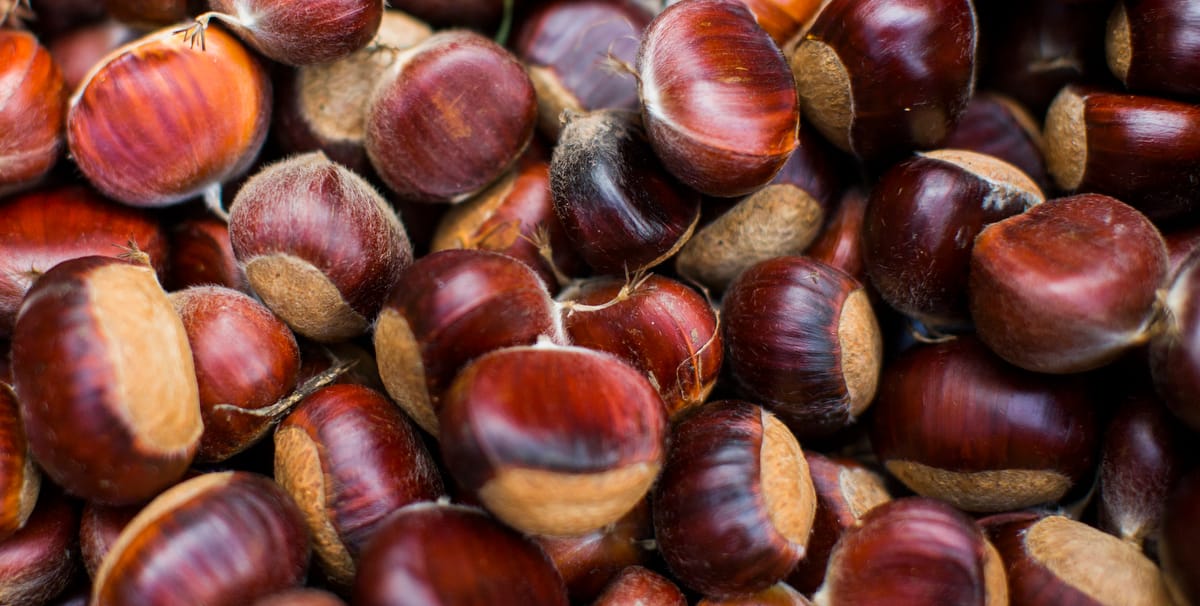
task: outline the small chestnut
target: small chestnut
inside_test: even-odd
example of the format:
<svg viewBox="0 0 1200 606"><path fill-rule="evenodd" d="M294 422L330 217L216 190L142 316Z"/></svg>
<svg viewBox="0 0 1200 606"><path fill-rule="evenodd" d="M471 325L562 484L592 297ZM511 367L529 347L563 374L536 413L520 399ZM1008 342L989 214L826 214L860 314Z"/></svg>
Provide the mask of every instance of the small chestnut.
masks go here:
<svg viewBox="0 0 1200 606"><path fill-rule="evenodd" d="M248 44L268 58L290 65L304 65L330 62L342 58L367 45L379 29L385 4L383 0L310 0L302 5L286 0L209 0L211 11L197 17L196 30L191 33L204 41L209 21L214 18L227 26Z"/></svg>
<svg viewBox="0 0 1200 606"><path fill-rule="evenodd" d="M640 566L630 566L620 572L597 599L592 602L592 606L622 606L635 603L640 606L687 606L686 598L676 585L666 578L650 570Z"/></svg>
<svg viewBox="0 0 1200 606"><path fill-rule="evenodd" d="M31 32L0 28L0 90L5 91L0 101L0 157L0 196L36 183L46 175L58 160L63 148L63 115L67 94L62 75L50 53Z"/></svg>
<svg viewBox="0 0 1200 606"><path fill-rule="evenodd" d="M866 211L869 198L861 187L851 187L840 197L830 215L821 233L804 254L812 259L843 271L861 283L867 283L868 278L865 267L865 255L862 237Z"/></svg>

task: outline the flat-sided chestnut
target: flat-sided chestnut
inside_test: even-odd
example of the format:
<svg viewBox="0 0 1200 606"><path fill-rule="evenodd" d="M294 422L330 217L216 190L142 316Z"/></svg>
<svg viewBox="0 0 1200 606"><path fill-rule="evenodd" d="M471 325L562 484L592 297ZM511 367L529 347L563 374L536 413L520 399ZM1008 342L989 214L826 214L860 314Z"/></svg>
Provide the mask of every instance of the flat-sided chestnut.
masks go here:
<svg viewBox="0 0 1200 606"><path fill-rule="evenodd" d="M723 197L742 196L770 182L796 147L799 109L795 83L782 52L743 3L724 0L693 0L669 6L644 31L636 62L643 119L650 142L667 170L682 182L705 194Z"/></svg>
<svg viewBox="0 0 1200 606"><path fill-rule="evenodd" d="M5 91L0 103L0 180L0 196L38 182L54 165L60 157L63 146L63 115L67 94L62 75L51 55L32 33L0 28L0 89Z"/></svg>
<svg viewBox="0 0 1200 606"><path fill-rule="evenodd" d="M553 606L567 606L568 600L562 581L545 555L535 544L476 509L454 505L420 503L404 507L390 516L363 552L354 592L354 603L366 606L451 606L461 604L521 604Z"/></svg>
<svg viewBox="0 0 1200 606"><path fill-rule="evenodd" d="M603 110L582 114L569 114L558 143L554 148L550 168L551 186L555 211L571 243L586 262L600 273L629 274L657 265L672 256L692 235L700 216L700 195L677 181L665 170L647 141L646 132L632 113L614 110Z"/></svg>
<svg viewBox="0 0 1200 606"><path fill-rule="evenodd" d="M1068 192L1093 192L1112 196L1136 208L1158 223L1187 218L1199 208L1190 182L1200 177L1200 139L1194 136L1200 126L1200 107L1182 102L1151 97L1112 93L1069 85L1056 97L1047 114L1045 128L1048 167L1057 184Z"/></svg>
<svg viewBox="0 0 1200 606"><path fill-rule="evenodd" d="M1165 296L1165 313L1160 325L1160 332L1154 335L1150 344L1150 367L1156 390L1172 413L1194 430L1200 430L1200 326L1200 266L1200 253L1193 251L1181 265L1173 277Z"/></svg>
<svg viewBox="0 0 1200 606"><path fill-rule="evenodd" d="M652 553L651 548L653 536L649 499L647 498L619 520L600 529L579 536L532 536L551 560L566 584L569 596L574 602L589 603L599 595L613 578L628 567L648 565Z"/></svg>
<svg viewBox="0 0 1200 606"><path fill-rule="evenodd" d="M861 284L841 271L803 257L779 257L756 264L741 274L730 286L723 303L724 331L728 362L739 385L785 421L800 437L826 435L852 424L874 400L882 358L882 338L874 312Z"/></svg>
<svg viewBox="0 0 1200 606"><path fill-rule="evenodd" d="M992 156L961 150L947 149L925 153L896 165L884 174L872 190L864 221L863 236L866 270L880 296L895 309L932 327L953 326L968 321L967 286L971 250L977 235L986 225L1022 212L1045 201L1038 186L1018 168Z"/></svg>
<svg viewBox="0 0 1200 606"><path fill-rule="evenodd" d="M24 300L16 321L12 345L13 377L27 436L35 458L51 479L69 492L101 503L122 504L146 500L180 479L195 454L202 432L197 382L186 331L150 267L109 257L83 257L62 262L40 277Z"/></svg>
<svg viewBox="0 0 1200 606"><path fill-rule="evenodd" d="M1170 606L1174 604L1158 567L1134 546L1080 522L1058 515L1043 517L1026 513L985 519L980 522L1003 559L1008 581L1008 592L1012 603L1033 606Z"/></svg>
<svg viewBox="0 0 1200 606"><path fill-rule="evenodd" d="M755 404L731 400L707 404L674 425L667 461L654 493L653 508L656 543L671 572L683 585L706 594L720 596L750 593L769 587L784 578L804 555L815 514L816 498L806 459L794 436L781 421Z"/></svg>
<svg viewBox="0 0 1200 606"><path fill-rule="evenodd" d="M1167 252L1161 235L1145 215L1119 201L1103 195L1085 194L1051 201L983 228L972 248L968 289L970 310L978 334L985 344L1008 362L1035 372L1066 373L1096 369L1149 339L1152 321L1157 312L1156 291L1167 277Z"/></svg>
<svg viewBox="0 0 1200 606"><path fill-rule="evenodd" d="M197 17L197 30L191 33L203 39L210 20L215 19L226 25L249 45L268 58L290 65L304 65L330 62L342 58L367 45L378 31L384 10L384 0L324 0L310 1L302 5L286 0L208 0L211 11Z"/></svg>
<svg viewBox="0 0 1200 606"><path fill-rule="evenodd" d="M919 497L911 497L888 502L869 511L855 528L850 529L839 542L830 560L825 582L812 601L818 606L884 606L918 604L956 604L966 606L1002 606L1009 603L1004 564L992 545L970 518L943 502Z"/></svg>
<svg viewBox="0 0 1200 606"><path fill-rule="evenodd" d="M878 458L887 470L920 495L941 499L965 511L1000 512L1055 502L1094 471L1099 435L1096 414L1084 385L1072 377L1049 377L1014 368L993 355L973 337L964 336L951 341L907 350L884 370L871 427L871 441Z"/></svg>
<svg viewBox="0 0 1200 606"><path fill-rule="evenodd" d="M94 579L104 558L116 543L122 531L141 510L142 504L122 506L106 506L88 502L83 505L79 527L79 545L81 558L89 578Z"/></svg>
<svg viewBox="0 0 1200 606"><path fill-rule="evenodd" d="M661 398L641 373L612 355L577 347L564 347L543 343L528 347L512 347L484 355L462 370L446 393L439 416L442 459L456 481L506 524L528 533L555 535L585 534L618 520L644 498L663 464L667 419Z"/></svg>
<svg viewBox="0 0 1200 606"><path fill-rule="evenodd" d="M1200 511L1200 471L1193 471L1174 488L1166 504L1163 520L1161 554L1166 580L1176 604L1200 604L1200 539L1197 535L1196 517Z"/></svg>
<svg viewBox="0 0 1200 606"><path fill-rule="evenodd" d="M629 604L637 604L641 606L686 606L687 602L686 598L676 585L666 578L650 570L640 566L630 566L619 573L597 599L592 602L593 606L621 606Z"/></svg>
<svg viewBox="0 0 1200 606"><path fill-rule="evenodd" d="M468 31L449 31L438 33L400 54L372 95L367 116L365 145L371 163L388 187L405 199L421 202L452 202L464 200L497 179L511 166L531 140L538 117L535 90L523 66L511 53L485 37Z"/></svg>
<svg viewBox="0 0 1200 606"><path fill-rule="evenodd" d="M127 525L103 560L93 582L92 603L96 606L130 606L176 602L236 606L299 584L305 579L310 553L309 536L301 513L286 492L268 478L245 472L223 472L200 475L176 486L153 500Z"/></svg>
<svg viewBox="0 0 1200 606"><path fill-rule="evenodd" d="M562 340L558 311L538 277L528 266L508 256L477 250L448 250L427 255L404 271L384 304L374 331L375 350L382 378L389 394L423 429L436 436L443 393L460 370L472 360L488 352L514 345L531 345L543 335Z"/></svg>
<svg viewBox="0 0 1200 606"><path fill-rule="evenodd" d="M1045 144L1038 121L1016 100L1005 95L994 93L984 93L973 96L958 124L944 142L943 147L950 149L963 149L993 156L1011 164L1020 169L1044 191L1051 187L1052 183L1046 167Z"/></svg>
<svg viewBox="0 0 1200 606"><path fill-rule="evenodd" d="M703 404L712 390L720 373L724 352L716 314L709 302L693 289L679 282L652 273L632 283L611 276L585 281L566 290L559 299L565 302L563 323L567 337L572 344L608 352L621 358L645 373L662 398L669 415L673 416L689 408Z"/></svg>
<svg viewBox="0 0 1200 606"><path fill-rule="evenodd" d="M434 500L445 494L436 463L409 420L387 399L371 389L355 385L332 385L317 392L309 397L280 424L275 434L275 479L298 503L314 539L316 555L329 580L340 587L352 585L361 551L391 512L413 502Z"/></svg>
<svg viewBox="0 0 1200 606"><path fill-rule="evenodd" d="M77 532L79 521L75 507L49 486L27 523L20 531L0 541L0 603L9 606L40 606L47 603L65 590L75 575L78 565Z"/></svg>
<svg viewBox="0 0 1200 606"><path fill-rule="evenodd" d="M253 292L243 269L238 263L232 247L228 223L215 215L205 215L186 218L172 224L168 233L169 247L168 278L165 283L169 290L181 290L191 286L218 285L248 293Z"/></svg>
<svg viewBox="0 0 1200 606"><path fill-rule="evenodd" d="M265 140L270 119L272 89L263 66L231 35L215 26L207 30L205 47L193 46L174 28L161 30L115 50L91 72L71 97L66 117L67 140L72 158L89 181L107 196L134 206L165 206L205 193L210 205L218 208L220 185L248 171Z"/></svg>
<svg viewBox="0 0 1200 606"><path fill-rule="evenodd" d="M41 476L33 460L22 423L15 393L6 385L0 385L0 543L22 528L34 510L41 486Z"/></svg>
<svg viewBox="0 0 1200 606"><path fill-rule="evenodd" d="M1109 18L1106 40L1106 56L1108 64L1114 75L1130 89L1168 95L1193 97L1200 96L1200 33L1200 15L1186 2L1173 2L1169 0L1119 0L1115 5Z"/></svg>
<svg viewBox="0 0 1200 606"><path fill-rule="evenodd" d="M791 57L804 116L834 145L869 161L884 160L914 149L928 149L940 146L965 110L973 92L976 65L977 19L973 2L961 0L834 0L818 14L816 20Z"/></svg>
<svg viewBox="0 0 1200 606"><path fill-rule="evenodd" d="M363 178L316 152L294 157L266 167L245 183L235 199L230 216L230 239L238 261L243 264L249 282L264 303L299 334L323 342L346 340L366 331L401 272L412 261L412 250L404 226L380 194Z"/></svg>

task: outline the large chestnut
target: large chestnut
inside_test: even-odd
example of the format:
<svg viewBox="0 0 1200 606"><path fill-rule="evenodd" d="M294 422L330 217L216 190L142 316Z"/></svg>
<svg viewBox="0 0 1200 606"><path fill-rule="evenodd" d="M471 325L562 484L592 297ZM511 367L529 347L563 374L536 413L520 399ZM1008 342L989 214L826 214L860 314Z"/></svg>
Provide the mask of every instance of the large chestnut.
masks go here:
<svg viewBox="0 0 1200 606"><path fill-rule="evenodd" d="M60 157L63 146L63 114L67 93L60 70L45 47L41 46L35 36L28 32L0 28L0 89L5 91L0 103L0 180L0 195L37 182L51 169Z"/></svg>
<svg viewBox="0 0 1200 606"><path fill-rule="evenodd" d="M38 499L41 483L41 477L31 455L19 412L16 396L10 387L0 384L0 541L4 540L23 527L33 511Z"/></svg>
<svg viewBox="0 0 1200 606"><path fill-rule="evenodd" d="M1200 95L1200 19L1195 7L1186 2L1176 2L1169 0L1119 0L1115 5L1109 18L1106 45L1107 62L1114 75L1132 90L1195 98Z"/></svg>

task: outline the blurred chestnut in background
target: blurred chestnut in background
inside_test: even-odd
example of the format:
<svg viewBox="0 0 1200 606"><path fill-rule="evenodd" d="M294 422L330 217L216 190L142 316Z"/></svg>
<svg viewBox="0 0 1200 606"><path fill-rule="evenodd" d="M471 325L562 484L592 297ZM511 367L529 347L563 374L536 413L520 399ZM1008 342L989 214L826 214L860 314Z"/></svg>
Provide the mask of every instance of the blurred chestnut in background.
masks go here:
<svg viewBox="0 0 1200 606"><path fill-rule="evenodd" d="M484 31L496 26L501 20L505 9L505 0L389 0L389 7L402 11L438 27L468 27ZM513 0L514 9L530 4L530 0Z"/></svg>
<svg viewBox="0 0 1200 606"><path fill-rule="evenodd" d="M1188 474L1173 490L1167 502L1163 519L1161 557L1167 584L1177 604L1200 604L1200 540L1195 522L1200 511L1200 469Z"/></svg>
<svg viewBox="0 0 1200 606"><path fill-rule="evenodd" d="M56 63L61 68L66 91L73 91L85 80L88 72L111 52L117 48L134 40L140 35L139 31L117 20L111 19L79 27L51 39L48 48Z"/></svg>
<svg viewBox="0 0 1200 606"><path fill-rule="evenodd" d="M585 534L574 536L532 536L551 560L566 584L569 596L574 602L589 603L597 597L617 574L628 567L648 565L653 550L653 532L649 499L648 497L617 521L602 528Z"/></svg>
<svg viewBox="0 0 1200 606"><path fill-rule="evenodd" d="M949 149L963 149L996 157L1020 169L1044 191L1053 186L1047 170L1045 156L1045 143L1041 133L1040 120L1034 118L1024 106L1014 99L1001 93L975 93L955 128L943 143L943 147Z"/></svg>
<svg viewBox="0 0 1200 606"><path fill-rule="evenodd" d="M310 589L291 589L255 601L252 606L345 606L345 602L333 594L322 590Z"/></svg>
<svg viewBox="0 0 1200 606"><path fill-rule="evenodd" d="M8 385L0 385L0 543L23 527L33 511L38 499L41 483L41 475L33 460L20 416L16 395Z"/></svg>
<svg viewBox="0 0 1200 606"><path fill-rule="evenodd" d="M26 524L20 531L0 541L0 603L10 606L39 606L48 602L63 592L69 585L78 570L77 532L79 521L77 510L51 486L47 488Z"/></svg>
<svg viewBox="0 0 1200 606"><path fill-rule="evenodd" d="M169 230L168 276L165 284L169 290L181 290L190 286L211 285L222 286L248 293L253 292L243 269L236 259L230 238L228 223L215 215L205 214L182 219L172 224Z"/></svg>
<svg viewBox="0 0 1200 606"><path fill-rule="evenodd" d="M144 29L165 26L175 24L187 18L193 9L200 8L207 3L200 0L104 0L104 4L109 14L121 21Z"/></svg>
<svg viewBox="0 0 1200 606"><path fill-rule="evenodd" d="M93 502L86 502L83 506L80 518L79 535L79 545L81 557L89 579L94 579L104 558L112 548L122 531L128 524L142 509L143 504L120 506L111 506L99 505Z"/></svg>
<svg viewBox="0 0 1200 606"><path fill-rule="evenodd" d="M805 251L806 256L842 271L865 285L868 278L865 267L865 255L862 235L868 201L867 193L860 187L854 186L844 192L831 211L825 225L817 238Z"/></svg>
<svg viewBox="0 0 1200 606"><path fill-rule="evenodd" d="M6 91L0 102L0 169L0 196L39 182L57 162L63 149L63 115L68 93L64 84L62 73L49 52L32 33L0 28L0 89Z"/></svg>
<svg viewBox="0 0 1200 606"><path fill-rule="evenodd" d="M676 585L668 579L650 570L640 566L630 566L620 572L596 600L592 602L593 606L621 606L631 604L642 606L687 606L686 598Z"/></svg>
<svg viewBox="0 0 1200 606"><path fill-rule="evenodd" d="M197 27L202 30L191 32L204 42L205 31L210 19L216 19L227 26L250 46L270 59L289 65L304 65L329 62L343 58L371 42L379 28L385 4L384 0L311 0L303 5L285 0L208 0L211 11L197 17Z"/></svg>
<svg viewBox="0 0 1200 606"><path fill-rule="evenodd" d="M1200 431L1200 304L1200 253L1193 251L1180 266L1166 290L1164 298L1165 312L1160 322L1159 332L1152 337L1150 344L1150 368L1156 389L1171 412L1195 431Z"/></svg>
<svg viewBox="0 0 1200 606"><path fill-rule="evenodd" d="M1190 3L1167 0L1117 0L1109 18L1106 40L1106 59L1113 74L1132 90L1175 96L1196 98L1200 93L1200 15Z"/></svg>

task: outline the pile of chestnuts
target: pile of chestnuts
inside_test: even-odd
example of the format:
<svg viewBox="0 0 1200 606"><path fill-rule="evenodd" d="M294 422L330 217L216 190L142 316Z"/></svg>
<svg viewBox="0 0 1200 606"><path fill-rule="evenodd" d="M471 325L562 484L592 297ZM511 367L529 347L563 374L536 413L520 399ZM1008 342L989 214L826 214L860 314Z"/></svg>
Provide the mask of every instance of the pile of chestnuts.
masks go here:
<svg viewBox="0 0 1200 606"><path fill-rule="evenodd" d="M1200 458L1190 442L1200 436L1200 118L1200 1L1170 0L0 0L0 606L674 605L1200 606Z"/></svg>

